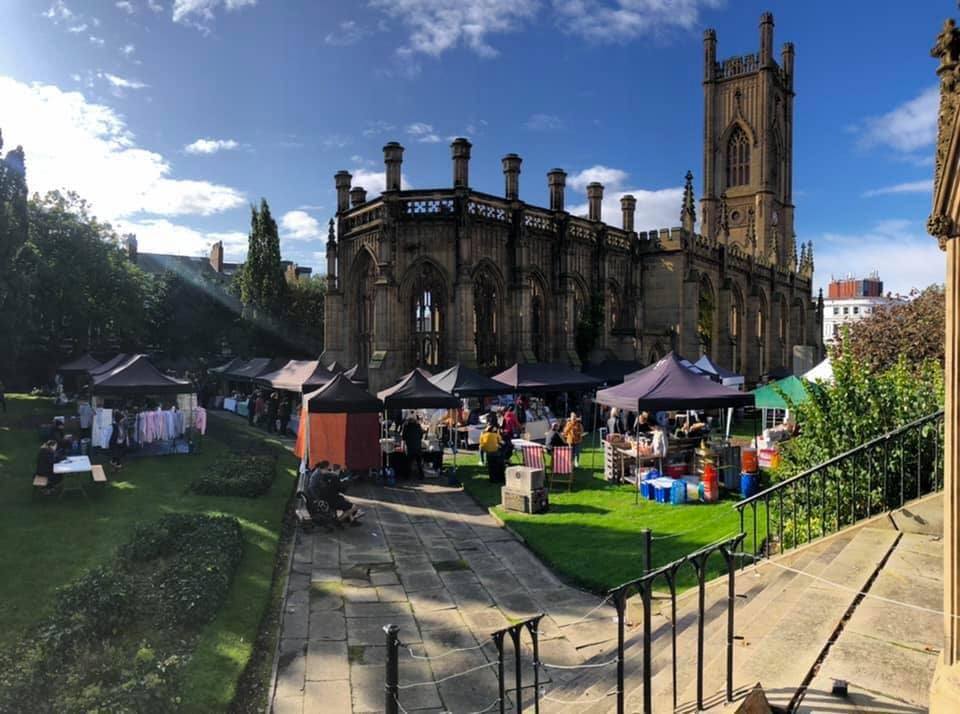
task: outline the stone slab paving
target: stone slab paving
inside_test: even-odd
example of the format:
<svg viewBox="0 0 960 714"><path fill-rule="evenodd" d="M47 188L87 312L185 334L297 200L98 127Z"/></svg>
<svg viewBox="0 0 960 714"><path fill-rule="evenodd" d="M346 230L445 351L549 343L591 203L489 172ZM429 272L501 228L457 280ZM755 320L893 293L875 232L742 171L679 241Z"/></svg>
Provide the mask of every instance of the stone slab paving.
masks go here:
<svg viewBox="0 0 960 714"><path fill-rule="evenodd" d="M461 490L432 484L393 489L358 484L349 495L368 512L361 525L334 532L297 533L278 649L278 668L273 712L384 712L385 624L400 626L400 703L404 712L459 712L497 711L497 649L490 639L492 631L541 612L547 613L540 628L542 661L570 667L609 657L615 643L614 609L595 596L565 585L515 537ZM543 692L576 679L577 670L545 669L539 674ZM525 700L530 699L533 674L529 636L523 636L521 664ZM506 708L513 708L514 654L508 637L505 643Z"/></svg>

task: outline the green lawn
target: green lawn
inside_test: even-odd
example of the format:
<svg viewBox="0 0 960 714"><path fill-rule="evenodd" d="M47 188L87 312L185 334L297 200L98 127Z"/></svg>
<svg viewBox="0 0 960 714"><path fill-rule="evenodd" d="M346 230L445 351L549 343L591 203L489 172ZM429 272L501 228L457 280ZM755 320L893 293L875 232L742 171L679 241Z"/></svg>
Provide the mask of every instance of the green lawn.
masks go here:
<svg viewBox="0 0 960 714"><path fill-rule="evenodd" d="M272 575L285 510L295 479L295 460L286 452L281 458L281 468L269 494L256 499L196 496L187 491L188 482L226 452L225 435L233 445L263 436L246 434L246 427L212 419L200 454L130 459L118 474L106 467L110 483L101 491L88 486L89 500L70 492L61 499L35 497L31 484L39 438L35 428L22 428L22 420L33 416L71 413L64 408L54 408L48 400L8 394L8 414L0 416L0 573L0 647L10 643L52 610L56 588L76 578L89 567L108 561L115 547L127 541L134 526L173 512L202 512L235 516L242 524L246 548L225 605L216 618L204 627L187 669L183 700L191 711L226 711L234 698L238 679L250 660L261 621L278 588L272 584Z"/></svg>
<svg viewBox="0 0 960 714"><path fill-rule="evenodd" d="M739 517L732 504L736 503L738 494L713 504L697 503L675 506L642 500L636 506L634 486L607 484L602 475L602 451L585 448L572 492L557 490L550 493L550 508L547 514L529 515L499 509L501 486L489 483L485 467L479 466L475 452L462 453L458 460L458 474L466 490L485 507L495 507L495 513L523 538L534 551L562 576L587 589L600 593L643 574L643 529L650 528L653 536L652 556L654 567L669 563L703 546L737 533L739 529ZM696 583L692 567L686 566L678 574L679 589L687 589ZM711 578L724 571L722 556L716 555L710 561ZM590 468L596 462L597 472Z"/></svg>

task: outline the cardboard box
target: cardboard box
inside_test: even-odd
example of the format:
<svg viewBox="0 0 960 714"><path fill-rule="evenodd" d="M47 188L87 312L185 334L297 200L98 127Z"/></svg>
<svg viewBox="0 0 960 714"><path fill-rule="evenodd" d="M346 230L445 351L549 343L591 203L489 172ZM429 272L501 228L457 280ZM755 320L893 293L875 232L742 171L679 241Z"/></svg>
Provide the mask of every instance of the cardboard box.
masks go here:
<svg viewBox="0 0 960 714"><path fill-rule="evenodd" d="M502 507L507 510L526 513L538 513L545 512L549 507L548 492L544 489L538 489L527 492L513 490L503 486L501 490Z"/></svg>

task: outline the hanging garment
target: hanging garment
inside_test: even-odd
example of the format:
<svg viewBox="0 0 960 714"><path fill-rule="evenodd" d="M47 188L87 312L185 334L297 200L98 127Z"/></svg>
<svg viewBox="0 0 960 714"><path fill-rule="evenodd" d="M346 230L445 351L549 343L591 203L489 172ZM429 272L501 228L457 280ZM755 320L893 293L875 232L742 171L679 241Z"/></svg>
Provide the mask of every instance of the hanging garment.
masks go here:
<svg viewBox="0 0 960 714"><path fill-rule="evenodd" d="M195 410L194 415L194 427L199 431L201 435L205 435L207 423L207 414L204 408L200 407Z"/></svg>
<svg viewBox="0 0 960 714"><path fill-rule="evenodd" d="M89 403L83 402L85 403L80 404L78 412L79 416L80 425L82 429L88 429L92 427L93 419L95 412Z"/></svg>

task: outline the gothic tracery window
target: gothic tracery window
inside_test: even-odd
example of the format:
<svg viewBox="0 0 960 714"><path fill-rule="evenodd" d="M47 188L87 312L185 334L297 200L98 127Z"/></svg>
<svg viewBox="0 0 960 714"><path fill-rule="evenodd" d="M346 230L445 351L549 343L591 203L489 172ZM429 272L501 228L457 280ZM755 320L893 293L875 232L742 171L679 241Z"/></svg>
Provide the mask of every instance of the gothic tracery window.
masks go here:
<svg viewBox="0 0 960 714"><path fill-rule="evenodd" d="M545 302L542 288L538 280L531 280L532 289L531 300L531 318L530 322L531 328L532 348L536 360L541 362L546 361L546 325Z"/></svg>
<svg viewBox="0 0 960 714"><path fill-rule="evenodd" d="M412 309L413 333L416 363L421 366L438 368L443 361L444 293L442 279L431 266L425 265L422 271L417 277L412 290Z"/></svg>
<svg viewBox="0 0 960 714"><path fill-rule="evenodd" d="M699 344L700 356L706 355L711 356L713 344L715 305L714 294L708 278L704 275L699 283L697 331Z"/></svg>
<svg viewBox="0 0 960 714"><path fill-rule="evenodd" d="M731 343L732 359L731 369L736 372L740 372L742 363L741 360L741 346L742 342L741 335L742 330L741 317L743 313L743 301L738 291L734 290L731 296L731 300L729 320L729 331Z"/></svg>
<svg viewBox="0 0 960 714"><path fill-rule="evenodd" d="M373 352L375 317L375 305L374 286L376 279L376 265L369 255L364 253L358 266L357 295L357 314L358 320L357 341L357 351L358 363L364 367L369 363Z"/></svg>
<svg viewBox="0 0 960 714"><path fill-rule="evenodd" d="M477 364L482 367L497 366L499 361L497 351L498 340L497 335L497 314L498 298L497 285L491 276L485 272L480 272L476 277L474 283L474 336Z"/></svg>
<svg viewBox="0 0 960 714"><path fill-rule="evenodd" d="M725 184L729 187L750 184L750 146L748 137L739 125L732 133L728 141L726 158L727 180Z"/></svg>

